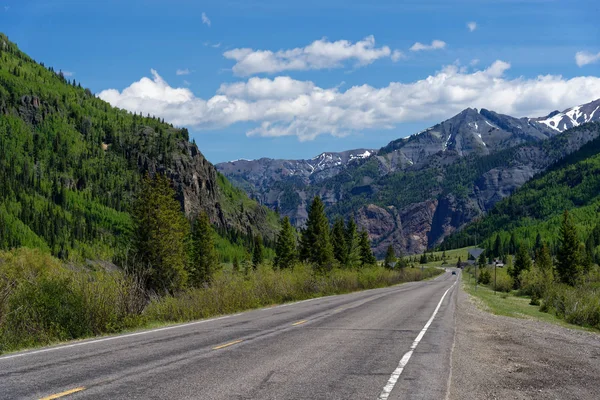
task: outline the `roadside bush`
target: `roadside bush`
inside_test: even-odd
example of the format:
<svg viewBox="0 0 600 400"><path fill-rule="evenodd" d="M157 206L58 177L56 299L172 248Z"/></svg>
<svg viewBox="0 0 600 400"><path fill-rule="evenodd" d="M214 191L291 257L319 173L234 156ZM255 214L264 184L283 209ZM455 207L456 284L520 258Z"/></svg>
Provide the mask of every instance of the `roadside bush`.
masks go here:
<svg viewBox="0 0 600 400"><path fill-rule="evenodd" d="M147 321L180 322L234 312L284 302L301 300L319 296L345 293L358 290L389 286L399 283L424 279L440 274L442 270L427 267L422 273L420 269L391 270L378 266L370 267L357 270L347 269L334 269L326 274L315 274L313 268L305 264L298 264L293 269L275 270L268 264L263 264L255 271L250 271L246 274L237 274L226 271L217 274L209 287L188 290L172 295L153 298L143 313Z"/></svg>
<svg viewBox="0 0 600 400"><path fill-rule="evenodd" d="M491 278L491 274L489 268L482 268L479 272L478 280L480 284L486 285L490 284Z"/></svg>
<svg viewBox="0 0 600 400"><path fill-rule="evenodd" d="M504 268L496 268L495 275L496 273L496 290L502 292L508 293L513 289L514 283L512 278ZM488 286L493 289L494 287L494 271L489 272L491 275L490 282Z"/></svg>
<svg viewBox="0 0 600 400"><path fill-rule="evenodd" d="M587 285L574 288L564 284L555 284L545 294L541 308L542 311L553 312L559 317L570 323L600 329L600 289Z"/></svg>
<svg viewBox="0 0 600 400"><path fill-rule="evenodd" d="M0 252L0 353L20 348L112 332L139 325L143 323L139 316L146 302L143 290L135 279L120 272L90 271L76 267L68 268L49 255L37 250L22 248L8 252Z"/></svg>

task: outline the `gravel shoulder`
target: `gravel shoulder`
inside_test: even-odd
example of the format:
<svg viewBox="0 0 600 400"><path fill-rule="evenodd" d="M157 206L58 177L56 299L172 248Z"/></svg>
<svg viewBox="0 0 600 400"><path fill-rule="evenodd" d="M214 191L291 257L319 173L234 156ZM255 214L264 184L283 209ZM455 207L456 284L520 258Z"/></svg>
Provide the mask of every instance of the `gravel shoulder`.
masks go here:
<svg viewBox="0 0 600 400"><path fill-rule="evenodd" d="M448 399L474 400L491 399L600 399L600 334L571 329L539 321L498 316L482 310L475 304L478 300L461 289L458 294L455 340L452 359L452 367Z"/></svg>

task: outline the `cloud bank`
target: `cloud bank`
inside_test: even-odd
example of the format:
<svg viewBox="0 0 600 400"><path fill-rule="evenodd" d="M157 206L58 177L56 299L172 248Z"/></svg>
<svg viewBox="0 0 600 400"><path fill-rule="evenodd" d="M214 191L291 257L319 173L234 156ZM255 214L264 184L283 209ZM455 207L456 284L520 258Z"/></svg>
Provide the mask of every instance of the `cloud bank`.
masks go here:
<svg viewBox="0 0 600 400"><path fill-rule="evenodd" d="M354 61L357 66L368 65L381 58L391 58L394 62L402 58L402 53L397 50L392 51L388 46L375 47L375 38L371 35L358 42L353 43L347 40L342 40L331 42L324 38L317 40L305 47L283 50L275 52L268 50L256 50L249 48L238 48L227 51L223 54L225 58L237 61L232 70L237 76L248 76L261 73L275 73L294 70L311 70L337 68L344 66L344 62Z"/></svg>
<svg viewBox="0 0 600 400"><path fill-rule="evenodd" d="M520 78L510 79L505 77L505 72L511 67L508 63L498 60L483 70L467 71L466 67L451 65L424 79L409 83L393 82L384 87L376 88L369 85L354 86L344 91L337 87L322 88L309 81L299 81L282 75L273 79L254 77L246 81L222 85L214 96L208 99L196 97L189 88L173 88L153 69L151 78L145 77L121 91L111 89L100 92L99 97L115 106L134 112L148 113L162 117L174 124L200 130L222 128L241 122L255 124L246 134L264 136L297 136L301 141L310 140L322 134L341 136L355 132L376 129L390 129L403 122L445 119L468 107L486 108L515 116L542 116L556 109L560 110L596 99L600 90L600 77L577 77L565 80L562 76L546 75L531 79Z"/></svg>

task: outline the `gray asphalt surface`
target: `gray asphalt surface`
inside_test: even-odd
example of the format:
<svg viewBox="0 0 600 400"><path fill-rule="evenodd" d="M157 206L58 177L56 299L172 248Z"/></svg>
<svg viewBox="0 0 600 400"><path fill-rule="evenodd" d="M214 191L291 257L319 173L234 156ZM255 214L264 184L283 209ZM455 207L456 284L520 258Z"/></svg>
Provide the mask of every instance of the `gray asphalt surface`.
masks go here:
<svg viewBox="0 0 600 400"><path fill-rule="evenodd" d="M445 291L450 288L433 321L415 350L390 394L389 399L444 399L447 395L450 372L450 358L454 337L457 284L453 286L459 276L447 272L433 280L299 302L169 328L80 342L0 357L0 399L37 399L75 389L81 390L63 397L73 399L377 399L401 360L433 314Z"/></svg>

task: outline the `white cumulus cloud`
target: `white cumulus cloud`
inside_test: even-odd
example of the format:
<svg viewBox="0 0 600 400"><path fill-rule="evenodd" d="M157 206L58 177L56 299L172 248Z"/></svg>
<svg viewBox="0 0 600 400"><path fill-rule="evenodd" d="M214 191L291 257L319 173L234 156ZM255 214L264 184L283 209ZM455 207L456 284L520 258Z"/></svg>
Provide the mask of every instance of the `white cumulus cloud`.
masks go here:
<svg viewBox="0 0 600 400"><path fill-rule="evenodd" d="M211 21L208 17L204 11L201 15L202 23L210 27L211 25Z"/></svg>
<svg viewBox="0 0 600 400"><path fill-rule="evenodd" d="M596 54L591 53L586 51L581 51L576 53L575 58L577 65L580 67L600 61L600 52Z"/></svg>
<svg viewBox="0 0 600 400"><path fill-rule="evenodd" d="M246 134L265 136L296 136L301 140L310 140L322 134L341 135L372 129L391 129L403 122L438 120L450 117L468 107L485 108L515 116L542 116L556 109L560 110L596 99L600 90L600 78L591 76L566 79L561 76L547 75L529 79L521 77L512 79L506 77L506 72L510 67L509 63L499 60L482 70L470 71L458 65L445 66L439 71L423 79L408 83L392 82L386 86L378 88L367 85L354 86L345 90L340 87L321 88L312 82L296 80L285 76L279 76L272 79L253 77L246 81L222 84L213 97L206 99L195 96L189 88L173 88L153 69L151 78L145 77L121 91L110 89L99 93L99 97L115 106L134 112L151 113L177 125L199 130L227 127L240 122L254 124Z"/></svg>
<svg viewBox="0 0 600 400"><path fill-rule="evenodd" d="M225 58L237 61L232 70L237 76L247 76L260 73L275 73L292 70L313 70L343 67L345 61L354 61L358 67L370 64L378 59L390 57L394 62L402 58L402 53L397 50L392 51L388 46L376 48L374 36L369 36L355 43L345 40L332 42L324 38L317 40L305 47L283 50L275 52L268 50L256 50L249 48L238 48L227 51L223 54Z"/></svg>
<svg viewBox="0 0 600 400"><path fill-rule="evenodd" d="M477 23L473 21L467 23L467 27L471 33L477 29Z"/></svg>
<svg viewBox="0 0 600 400"><path fill-rule="evenodd" d="M417 42L409 49L412 51L420 51L444 49L446 47L446 43L444 41L438 40L433 40L430 45L425 44L418 42Z"/></svg>

